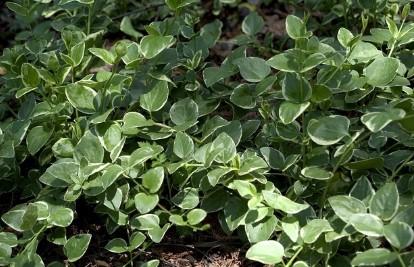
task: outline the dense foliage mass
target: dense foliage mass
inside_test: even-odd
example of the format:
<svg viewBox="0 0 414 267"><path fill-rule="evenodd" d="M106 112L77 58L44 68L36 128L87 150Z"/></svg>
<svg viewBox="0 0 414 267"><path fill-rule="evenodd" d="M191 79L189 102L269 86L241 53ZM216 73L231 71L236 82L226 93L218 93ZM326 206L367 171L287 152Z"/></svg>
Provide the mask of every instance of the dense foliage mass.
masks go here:
<svg viewBox="0 0 414 267"><path fill-rule="evenodd" d="M279 1L221 1L168 0L164 2L115 0L18 0L5 3L15 15L14 28L17 34L1 57L0 132L0 195L1 199L0 266L76 266L86 254L90 241L100 237L86 232L67 230L81 220L99 222L111 237L104 246L109 252L130 255L129 265L137 263L146 249L172 232L179 236L192 235L219 226L224 234L237 236L246 246L246 258L260 263L286 267L325 266L414 266L414 176L412 170L414 162L414 31L413 14L406 0L286 1L291 14L286 17L284 31L278 36L270 34L261 12L262 7L270 7ZM251 11L239 21L240 31L228 40L221 35L228 26L219 19L221 13L243 6ZM40 256L39 243L44 247L61 247L62 253L51 260ZM220 43L232 48L223 57L214 52ZM140 266L158 266L159 260L148 260Z"/></svg>

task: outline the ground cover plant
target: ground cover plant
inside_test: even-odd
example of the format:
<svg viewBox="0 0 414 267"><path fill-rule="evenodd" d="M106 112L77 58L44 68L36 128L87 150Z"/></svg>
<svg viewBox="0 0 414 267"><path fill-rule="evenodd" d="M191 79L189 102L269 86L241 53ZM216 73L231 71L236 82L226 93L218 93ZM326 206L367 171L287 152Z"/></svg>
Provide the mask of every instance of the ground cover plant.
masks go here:
<svg viewBox="0 0 414 267"><path fill-rule="evenodd" d="M99 249L106 250L99 260L111 258L113 266L168 266L148 250L166 240L195 240L205 234L216 234L198 250L205 250L234 239L245 260L242 266L252 264L291 267L322 266L414 266L414 148L414 22L409 0L288 1L186 0L144 1L114 0L16 0L5 3L0 15L7 18L8 31L0 61L0 200L0 266L90 266L89 256ZM91 225L101 230L92 231Z"/></svg>

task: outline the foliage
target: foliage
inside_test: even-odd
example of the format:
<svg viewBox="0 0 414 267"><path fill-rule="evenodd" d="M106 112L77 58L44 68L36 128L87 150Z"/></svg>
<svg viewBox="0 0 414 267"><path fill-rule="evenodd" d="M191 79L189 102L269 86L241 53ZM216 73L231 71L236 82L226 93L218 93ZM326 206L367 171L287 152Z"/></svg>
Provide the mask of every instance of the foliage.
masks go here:
<svg viewBox="0 0 414 267"><path fill-rule="evenodd" d="M213 49L222 38L223 24L219 19L202 24L200 2L195 0L167 0L146 8L158 8L160 20L154 20L154 13L148 12L150 24L137 28L134 16L117 17L128 1L118 7L115 1L71 0L31 0L7 2L7 7L15 13L22 29L16 36L16 44L4 50L0 63L6 73L1 79L0 167L2 171L0 197L15 196L12 206L2 212L0 234L0 266L64 266L59 262L49 262L38 255L40 241L61 247L66 261L76 262L83 258L95 236L89 233L68 234L68 227L80 219L80 203L84 203L102 223L112 238L104 248L113 253L129 253L131 262L153 243L159 243L173 228L182 235L208 230L211 226L205 218L217 220L224 233L238 235L248 246L245 257L257 262L279 266L409 266L413 264L414 187L413 164L414 103L412 81L414 74L413 56L414 28L410 6L403 1L305 1L305 8L286 17L286 36L281 52L263 45L264 18L254 10L240 23L242 33L231 41L235 48L219 63L211 57ZM319 5L332 12L318 26L308 12ZM116 30L113 25L129 37L110 45L103 40ZM216 14L239 1L220 0L213 3ZM322 28L333 21L340 27L330 29L336 36L324 35ZM155 259L141 266L157 266L159 262ZM300 6L300 1L289 1L292 6Z"/></svg>

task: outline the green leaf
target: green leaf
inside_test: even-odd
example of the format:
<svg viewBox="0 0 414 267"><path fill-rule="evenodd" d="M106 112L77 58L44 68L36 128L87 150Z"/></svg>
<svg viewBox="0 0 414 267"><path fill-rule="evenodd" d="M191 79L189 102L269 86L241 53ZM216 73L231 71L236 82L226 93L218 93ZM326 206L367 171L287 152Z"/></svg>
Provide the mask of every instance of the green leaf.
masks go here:
<svg viewBox="0 0 414 267"><path fill-rule="evenodd" d="M383 223L380 218L372 214L364 213L357 213L359 214L354 214L349 218L349 222L357 231L362 233L368 236L377 237L379 237L383 235Z"/></svg>
<svg viewBox="0 0 414 267"><path fill-rule="evenodd" d="M85 49L85 42L80 42L71 48L70 52L70 56L74 64L73 67L80 65L84 57Z"/></svg>
<svg viewBox="0 0 414 267"><path fill-rule="evenodd" d="M28 87L36 87L39 85L40 81L40 79L38 71L34 66L28 63L24 63L23 65L22 63L21 70L22 80L25 86Z"/></svg>
<svg viewBox="0 0 414 267"><path fill-rule="evenodd" d="M140 96L140 103L141 107L149 112L154 112L160 110L166 103L168 98L169 92L168 85L167 81L158 81L152 89L147 93Z"/></svg>
<svg viewBox="0 0 414 267"><path fill-rule="evenodd" d="M329 203L337 216L342 220L347 223L349 222L350 218L353 214L364 213L368 210L362 201L351 196L341 195L336 195L338 196L333 196L328 199Z"/></svg>
<svg viewBox="0 0 414 267"><path fill-rule="evenodd" d="M129 251L133 251L134 250L140 246L142 245L146 238L146 237L143 233L136 231L138 232L134 232L130 237L130 244L128 248Z"/></svg>
<svg viewBox="0 0 414 267"><path fill-rule="evenodd" d="M63 157L72 157L74 151L74 147L72 141L68 138L60 138L52 147L53 152L56 156Z"/></svg>
<svg viewBox="0 0 414 267"><path fill-rule="evenodd" d="M340 141L344 137L349 135L348 131L350 123L349 119L346 117L338 115L330 115L332 116L325 117L318 119L314 119L310 120L309 125L308 123L307 131L310 137L316 144L323 145L332 145Z"/></svg>
<svg viewBox="0 0 414 267"><path fill-rule="evenodd" d="M293 15L288 15L286 18L286 31L290 38L291 37L293 39L297 39L309 37L307 36L306 27L303 21L299 18Z"/></svg>
<svg viewBox="0 0 414 267"><path fill-rule="evenodd" d="M215 150L213 151L218 151L214 160L220 163L226 163L233 159L236 155L237 151L236 146L233 140L229 135L224 132L220 134L219 134L213 142L211 147Z"/></svg>
<svg viewBox="0 0 414 267"><path fill-rule="evenodd" d="M272 216L267 217L261 221L250 224L246 224L245 227L245 231L247 236L250 243L255 243L267 240L270 238L274 231L277 225L277 220L276 216L272 215Z"/></svg>
<svg viewBox="0 0 414 267"><path fill-rule="evenodd" d="M388 57L378 57L370 64L364 69L364 73L367 78L367 83L374 86L385 86L391 82L395 77L397 73L399 66L399 60L394 58Z"/></svg>
<svg viewBox="0 0 414 267"><path fill-rule="evenodd" d="M198 189L194 188L187 187L182 190L172 198L172 202L177 206L183 209L194 209L197 205L198 207L199 202Z"/></svg>
<svg viewBox="0 0 414 267"><path fill-rule="evenodd" d="M192 156L194 152L194 143L191 137L185 133L183 132L177 132L176 137L174 141L173 150L174 154L175 154L182 159L184 159L188 158Z"/></svg>
<svg viewBox="0 0 414 267"><path fill-rule="evenodd" d="M153 58L159 54L166 49L172 46L175 42L175 38L172 36L170 36L148 35L148 36L143 37L140 42L140 50L145 59L149 59Z"/></svg>
<svg viewBox="0 0 414 267"><path fill-rule="evenodd" d="M285 166L285 158L283 154L280 151L270 147L262 147L260 150L261 153L265 159L268 164L272 169L283 170Z"/></svg>
<svg viewBox="0 0 414 267"><path fill-rule="evenodd" d="M397 109L393 108L382 112L373 112L365 114L361 117L361 121L369 130L373 132L377 132L381 130L387 126L390 123L397 120L403 119L405 115L405 111L401 109Z"/></svg>
<svg viewBox="0 0 414 267"><path fill-rule="evenodd" d="M128 246L125 240L121 238L113 238L115 239L111 239L105 246L105 249L113 253L123 253L127 251L128 251Z"/></svg>
<svg viewBox="0 0 414 267"><path fill-rule="evenodd" d="M111 65L115 63L115 55L111 52L105 49L99 48L89 48L89 52L99 58L106 63Z"/></svg>
<svg viewBox="0 0 414 267"><path fill-rule="evenodd" d="M353 259L351 263L354 266L377 266L386 265L390 263L391 263L397 259L398 255L396 252L391 252L387 249L383 248L374 248L357 254Z"/></svg>
<svg viewBox="0 0 414 267"><path fill-rule="evenodd" d="M162 167L156 167L149 170L144 174L141 177L143 181L142 180L142 185L149 190L150 193L154 193L158 191L161 187L164 179L164 168Z"/></svg>
<svg viewBox="0 0 414 267"><path fill-rule="evenodd" d="M155 259L156 260L151 260L140 265L139 267L158 267L160 262L159 260Z"/></svg>
<svg viewBox="0 0 414 267"><path fill-rule="evenodd" d="M272 240L268 240L266 241L262 241L250 247L246 253L246 258L255 261L265 264L275 264L281 262L284 255L284 248L279 242Z"/></svg>
<svg viewBox="0 0 414 267"><path fill-rule="evenodd" d="M309 166L311 167L306 167L301 170L301 173L304 177L312 179L321 180L327 180L333 177L333 173L325 170L319 167L315 166Z"/></svg>
<svg viewBox="0 0 414 267"><path fill-rule="evenodd" d="M101 144L99 140L99 138L94 135L89 131L80 139L80 140L76 146L74 152L74 157L80 162L83 157L87 159L89 163L101 163L103 162L104 154L104 149Z"/></svg>
<svg viewBox="0 0 414 267"><path fill-rule="evenodd" d="M73 107L86 114L92 114L96 112L95 104L96 96L97 98L97 93L91 88L77 84L71 84L71 85L65 87L65 93L68 100Z"/></svg>
<svg viewBox="0 0 414 267"><path fill-rule="evenodd" d="M148 234L153 242L158 243L160 243L168 229L169 229L170 225L171 224L166 224L161 228L154 228L149 230L148 233Z"/></svg>
<svg viewBox="0 0 414 267"><path fill-rule="evenodd" d="M290 101L285 101L280 105L279 110L279 116L283 124L289 124L296 120L309 106L311 102L298 103L300 104L289 102Z"/></svg>
<svg viewBox="0 0 414 267"><path fill-rule="evenodd" d="M49 208L49 215L47 219L48 223L55 226L62 227L67 227L72 223L74 218L74 214L72 209L60 206L52 206L50 207Z"/></svg>
<svg viewBox="0 0 414 267"><path fill-rule="evenodd" d="M340 28L337 35L337 38L340 44L345 48L347 48L349 45L351 41L354 37L354 35L348 29L344 28Z"/></svg>
<svg viewBox="0 0 414 267"><path fill-rule="evenodd" d="M68 185L73 183L73 177L78 177L78 171L79 167L76 163L72 162L58 162L60 163L55 163L48 168L47 168L45 172L39 179L41 182L52 187L67 187Z"/></svg>
<svg viewBox="0 0 414 267"><path fill-rule="evenodd" d="M413 243L414 239L414 232L412 228L407 224L403 222L395 222L384 226L384 235L388 242L394 247L395 247L400 250L404 249L408 247Z"/></svg>
<svg viewBox="0 0 414 267"><path fill-rule="evenodd" d="M139 194L135 195L134 200L136 209L142 214L145 214L149 212L154 209L157 205L159 201L159 198L157 194L151 194L141 193L137 193Z"/></svg>
<svg viewBox="0 0 414 267"><path fill-rule="evenodd" d="M282 89L283 97L288 101L295 103L303 103L307 101L311 98L312 94L312 90L311 86L307 80L296 73L286 73L282 85Z"/></svg>
<svg viewBox="0 0 414 267"><path fill-rule="evenodd" d="M370 212L378 216L384 220L390 220L395 215L398 210L399 204L399 195L397 187L395 183L391 182L392 183L387 183L382 186L375 194L372 199L370 205Z"/></svg>
<svg viewBox="0 0 414 267"><path fill-rule="evenodd" d="M245 202L241 201L241 199L237 197L230 197L232 198L228 199L224 206L224 218L227 228L228 226L229 231L233 231L239 227L239 226L244 224L244 221L249 210Z"/></svg>
<svg viewBox="0 0 414 267"><path fill-rule="evenodd" d="M300 234L304 242L304 243L311 244L315 242L319 237L322 234L326 232L330 232L334 230L326 219L315 219L310 221L301 229Z"/></svg>
<svg viewBox="0 0 414 267"><path fill-rule="evenodd" d="M85 253L88 248L92 235L90 234L80 234L70 237L64 246L64 253L67 257L69 261L70 262L74 262L80 259Z"/></svg>
<svg viewBox="0 0 414 267"><path fill-rule="evenodd" d="M353 63L364 63L368 62L372 59L378 57L382 57L382 52L376 48L373 44L365 42L359 41L353 48L348 58L349 61Z"/></svg>
<svg viewBox="0 0 414 267"><path fill-rule="evenodd" d="M259 169L266 169L268 166L266 162L260 157L254 154L250 154L245 153L242 158L242 160L240 168L238 172L239 175L244 175L252 172Z"/></svg>
<svg viewBox="0 0 414 267"><path fill-rule="evenodd" d="M258 33L263 29L264 25L264 21L262 17L256 12L252 12L247 16L245 17L242 23L242 30L245 34L250 35L254 35Z"/></svg>
<svg viewBox="0 0 414 267"><path fill-rule="evenodd" d="M367 177L361 177L361 178L357 180L352 189L349 195L354 198L361 200L365 205L365 206L369 206L370 200L371 202L372 197L375 193L374 189L373 189L371 184Z"/></svg>
<svg viewBox="0 0 414 267"><path fill-rule="evenodd" d="M267 191L262 191L262 192L264 199L268 205L274 209L283 211L284 212L288 214L295 214L300 212L308 208L310 206L307 204L303 204L297 203L293 201L288 198L281 195L280 194Z"/></svg>
<svg viewBox="0 0 414 267"><path fill-rule="evenodd" d="M196 3L200 1L198 0L165 0L166 3L169 8L174 11L189 5L193 3Z"/></svg>
<svg viewBox="0 0 414 267"><path fill-rule="evenodd" d="M265 60L260 58L254 57L247 57L245 58L240 58L234 61L234 65L235 64L239 67L240 73L243 78L244 79L249 82L259 82L263 80L264 78L270 74L270 67L267 65Z"/></svg>
<svg viewBox="0 0 414 267"><path fill-rule="evenodd" d="M33 155L37 153L47 142L51 136L53 132L53 128L48 131L44 126L36 126L31 129L28 134L26 140L27 148L30 154Z"/></svg>
<svg viewBox="0 0 414 267"><path fill-rule="evenodd" d="M196 225L200 223L205 219L207 215L206 211L205 211L201 209L192 209L187 215L187 220L190 225Z"/></svg>
<svg viewBox="0 0 414 267"><path fill-rule="evenodd" d="M170 110L170 115L171 121L177 125L192 124L196 122L198 117L198 105L192 99L188 98L184 98L173 104Z"/></svg>
<svg viewBox="0 0 414 267"><path fill-rule="evenodd" d="M247 109L251 109L255 107L256 105L256 98L254 89L250 85L246 84L241 84L235 88L232 93L230 97L230 101L234 104L242 108Z"/></svg>
<svg viewBox="0 0 414 267"><path fill-rule="evenodd" d="M143 35L134 28L132 24L131 20L129 16L126 16L122 18L120 25L120 30L124 33L135 38L136 39L143 36Z"/></svg>

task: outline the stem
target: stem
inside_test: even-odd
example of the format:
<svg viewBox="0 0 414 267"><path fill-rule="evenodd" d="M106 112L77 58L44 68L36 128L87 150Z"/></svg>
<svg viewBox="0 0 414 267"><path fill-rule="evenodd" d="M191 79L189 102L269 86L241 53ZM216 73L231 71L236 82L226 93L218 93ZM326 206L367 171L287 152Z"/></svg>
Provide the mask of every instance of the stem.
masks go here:
<svg viewBox="0 0 414 267"><path fill-rule="evenodd" d="M405 17L401 23L400 28L399 27L397 38L394 38L394 39L392 43L391 48L389 52L388 57L391 57L392 53L393 54L395 47L395 46L398 40L399 37L400 39L400 34L402 29L405 22Z"/></svg>
<svg viewBox="0 0 414 267"><path fill-rule="evenodd" d="M286 267L290 267L294 262L297 257L303 249L303 247L300 247L289 261L285 266Z"/></svg>
<svg viewBox="0 0 414 267"><path fill-rule="evenodd" d="M91 34L90 33L91 25L92 14L93 4L92 4L88 6L88 12L87 27L87 35Z"/></svg>
<svg viewBox="0 0 414 267"><path fill-rule="evenodd" d="M401 265L401 267L407 267L407 266L401 256L399 252L400 251L397 251L393 246L393 250L397 253L398 262L399 261Z"/></svg>
<svg viewBox="0 0 414 267"><path fill-rule="evenodd" d="M412 153L396 170L392 172L391 176L386 180L388 181L392 181L395 177L401 170L405 165L407 163L414 157L414 153Z"/></svg>

